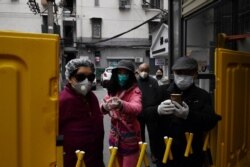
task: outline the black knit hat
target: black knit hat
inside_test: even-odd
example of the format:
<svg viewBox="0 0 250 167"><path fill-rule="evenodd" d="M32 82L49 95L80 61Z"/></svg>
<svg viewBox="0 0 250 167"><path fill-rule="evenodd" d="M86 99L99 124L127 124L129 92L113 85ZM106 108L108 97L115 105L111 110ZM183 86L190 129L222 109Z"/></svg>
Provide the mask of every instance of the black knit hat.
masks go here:
<svg viewBox="0 0 250 167"><path fill-rule="evenodd" d="M132 61L126 60L122 60L120 61L119 61L116 68L115 69L121 68L126 69L133 72L135 71L135 67Z"/></svg>
<svg viewBox="0 0 250 167"><path fill-rule="evenodd" d="M176 60L176 61L172 67L172 70L197 70L198 68L198 64L196 60L190 57L184 56L180 58Z"/></svg>

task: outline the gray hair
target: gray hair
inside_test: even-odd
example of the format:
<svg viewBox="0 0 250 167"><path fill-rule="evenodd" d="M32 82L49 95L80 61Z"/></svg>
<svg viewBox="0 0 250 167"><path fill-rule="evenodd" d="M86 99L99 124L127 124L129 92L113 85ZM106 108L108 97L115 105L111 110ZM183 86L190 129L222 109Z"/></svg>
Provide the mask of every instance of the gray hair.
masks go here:
<svg viewBox="0 0 250 167"><path fill-rule="evenodd" d="M95 68L93 63L89 60L88 60L81 58L75 58L77 59L73 59L68 62L65 67L66 71L65 69L65 76L68 81L75 73L78 68L83 66L84 67L90 67L92 72L94 73L95 72Z"/></svg>

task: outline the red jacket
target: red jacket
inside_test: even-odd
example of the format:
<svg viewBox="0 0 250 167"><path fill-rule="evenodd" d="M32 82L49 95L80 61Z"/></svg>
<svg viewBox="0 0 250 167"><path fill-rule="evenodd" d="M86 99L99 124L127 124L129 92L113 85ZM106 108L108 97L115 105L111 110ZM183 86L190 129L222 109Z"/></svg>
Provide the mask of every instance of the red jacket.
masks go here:
<svg viewBox="0 0 250 167"><path fill-rule="evenodd" d="M113 110L108 113L111 117L111 128L109 138L109 142L110 146L117 146L118 148L118 153L122 155L126 155L131 154L137 152L139 148L138 143L141 139L140 134L140 125L137 119L137 115L141 112L142 108L141 99L141 92L138 86L134 85L134 86L127 90L121 91L123 92L118 92L117 97L119 97L122 101L122 106L123 106L121 110ZM111 97L107 95L106 97L105 95L104 101L106 101ZM105 111L102 106L101 108L105 114Z"/></svg>
<svg viewBox="0 0 250 167"><path fill-rule="evenodd" d="M64 167L75 167L77 161L75 151L79 149L85 152L84 160L87 167L94 167L103 166L103 144L104 134L103 119L103 115L100 110L98 100L96 96L91 92L90 92L85 96L78 94L72 89L70 85L67 85L61 93L60 95L59 114L59 134L64 135L64 152L66 153L64 156Z"/></svg>

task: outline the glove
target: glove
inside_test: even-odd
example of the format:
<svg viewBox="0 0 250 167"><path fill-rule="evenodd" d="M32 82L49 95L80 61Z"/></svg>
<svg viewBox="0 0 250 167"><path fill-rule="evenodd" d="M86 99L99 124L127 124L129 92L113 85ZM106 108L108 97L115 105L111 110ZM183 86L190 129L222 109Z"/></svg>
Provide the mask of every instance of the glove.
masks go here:
<svg viewBox="0 0 250 167"><path fill-rule="evenodd" d="M103 106L103 108L107 111L109 111L113 109L121 109L122 108L122 104L121 100L117 97L113 97L109 99L104 101Z"/></svg>
<svg viewBox="0 0 250 167"><path fill-rule="evenodd" d="M112 97L110 101L110 108L115 109L121 109L122 107L122 102L120 98L116 97Z"/></svg>
<svg viewBox="0 0 250 167"><path fill-rule="evenodd" d="M178 103L174 101L171 102L175 105L175 109L174 109L175 111L173 113L175 116L183 119L186 119L189 113L189 107L183 100L182 105L184 106L182 106Z"/></svg>
<svg viewBox="0 0 250 167"><path fill-rule="evenodd" d="M164 101L158 106L157 111L159 115L168 115L173 114L173 113L175 109L175 107L172 103L170 99Z"/></svg>

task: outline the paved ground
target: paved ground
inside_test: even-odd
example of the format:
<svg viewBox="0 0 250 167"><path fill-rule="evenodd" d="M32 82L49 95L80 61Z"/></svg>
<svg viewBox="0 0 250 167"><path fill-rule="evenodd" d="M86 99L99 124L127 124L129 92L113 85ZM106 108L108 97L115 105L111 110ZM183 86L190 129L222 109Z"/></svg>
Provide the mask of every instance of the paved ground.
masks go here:
<svg viewBox="0 0 250 167"><path fill-rule="evenodd" d="M107 115L105 115L104 118L104 127L105 131L104 144L104 161L107 167L109 159L109 155L110 156L108 148L109 146L108 141L108 137L110 126L110 117ZM99 102L101 102L103 98L106 94L106 89L103 88L99 85L97 85L97 89L94 91L93 91L96 95L98 98ZM148 135L146 132L146 141L148 144ZM149 145L147 149L147 154L150 154L149 153ZM153 167L153 165L150 161L150 166ZM148 155L148 159L149 157L149 155Z"/></svg>

